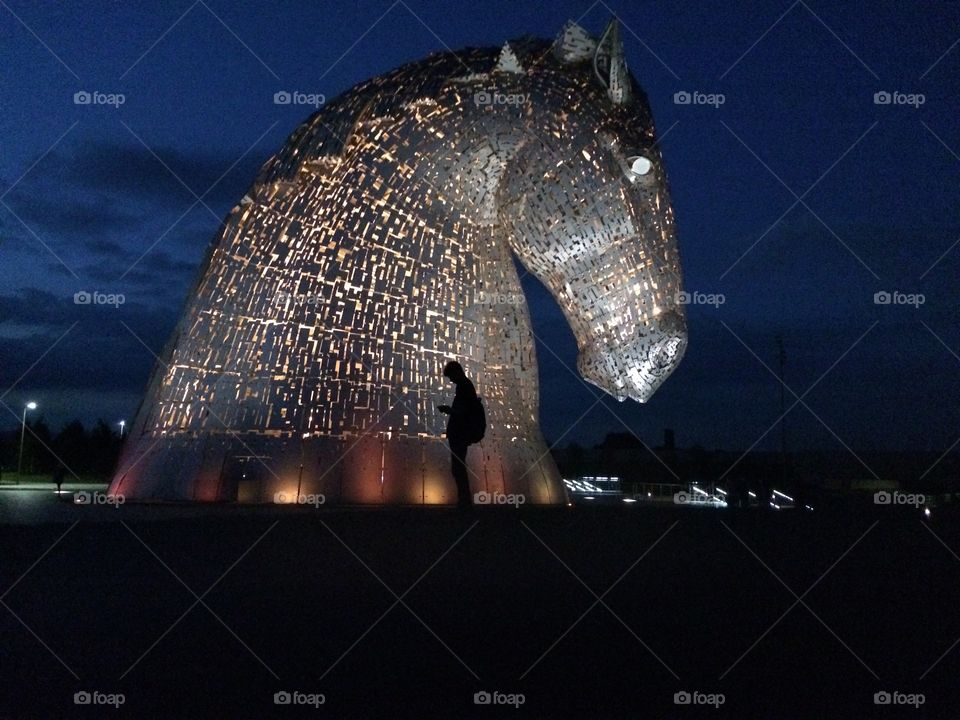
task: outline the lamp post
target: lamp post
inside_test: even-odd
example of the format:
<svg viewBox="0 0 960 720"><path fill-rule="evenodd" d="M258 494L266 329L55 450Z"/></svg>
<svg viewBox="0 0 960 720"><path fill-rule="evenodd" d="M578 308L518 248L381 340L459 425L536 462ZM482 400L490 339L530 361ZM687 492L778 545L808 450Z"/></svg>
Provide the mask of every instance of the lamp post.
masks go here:
<svg viewBox="0 0 960 720"><path fill-rule="evenodd" d="M124 436L125 420L122 420L118 422L120 429L120 439L122 440Z"/></svg>
<svg viewBox="0 0 960 720"><path fill-rule="evenodd" d="M22 415L22 421L21 438L18 463L17 484L19 484L22 470L22 460L25 432L25 424L26 414L28 410L33 410L37 408L37 404L31 401L25 404Z"/></svg>
<svg viewBox="0 0 960 720"><path fill-rule="evenodd" d="M786 446L787 448L785 417L785 396L784 392L786 388L784 381L784 367L786 360L786 356L782 336L777 335L776 340L778 348L779 374L778 377L780 384L780 410L781 414L780 423L780 441L781 446L780 450L781 460L781 483L786 486L788 479L787 457Z"/></svg>

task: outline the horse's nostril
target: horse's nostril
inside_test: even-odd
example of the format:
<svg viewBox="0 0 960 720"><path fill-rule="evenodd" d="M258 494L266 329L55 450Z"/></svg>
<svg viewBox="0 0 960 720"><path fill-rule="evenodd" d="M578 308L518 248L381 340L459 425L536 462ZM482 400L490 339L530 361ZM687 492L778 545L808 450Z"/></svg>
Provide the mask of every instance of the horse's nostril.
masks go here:
<svg viewBox="0 0 960 720"><path fill-rule="evenodd" d="M672 335L659 343L655 349L651 356L651 362L658 368L664 369L670 367L676 363L685 342L685 337L678 335Z"/></svg>

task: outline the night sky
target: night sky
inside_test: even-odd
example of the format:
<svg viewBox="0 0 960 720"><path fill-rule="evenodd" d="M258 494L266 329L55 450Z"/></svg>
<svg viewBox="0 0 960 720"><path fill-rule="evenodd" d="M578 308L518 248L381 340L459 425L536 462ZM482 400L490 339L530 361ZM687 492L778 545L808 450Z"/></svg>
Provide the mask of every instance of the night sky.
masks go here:
<svg viewBox="0 0 960 720"><path fill-rule="evenodd" d="M436 51L493 45L527 34L553 38L569 18L598 35L613 12L622 20L629 68L649 96L672 189L686 289L725 297L722 306L698 305L688 309L690 344L682 364L648 404L620 403L578 380L574 340L551 296L531 277L524 279L539 345L542 426L549 442L593 444L610 431L634 431L649 444L659 443L663 427L675 428L678 444L745 450L764 435L779 415L776 336L786 348L786 383L804 400L786 417L790 443L794 448L947 450L960 436L960 333L956 280L960 266L960 4L901 3L760 2L745 6L678 2L424 2L278 3L209 1L53 3L0 1L0 282L0 427L16 427L24 401L35 399L54 430L71 418L132 421L155 358L169 337L218 223L246 192L260 166L313 109L272 102L279 90L336 96L358 82ZM120 308L75 305L72 296L80 290L125 294ZM77 91L124 94L122 106L74 104ZM875 292L922 293L923 305L877 305ZM676 92L723 94L721 106L674 103ZM881 91L923 95L923 102L876 104ZM772 430L755 447L776 448L780 434Z"/></svg>

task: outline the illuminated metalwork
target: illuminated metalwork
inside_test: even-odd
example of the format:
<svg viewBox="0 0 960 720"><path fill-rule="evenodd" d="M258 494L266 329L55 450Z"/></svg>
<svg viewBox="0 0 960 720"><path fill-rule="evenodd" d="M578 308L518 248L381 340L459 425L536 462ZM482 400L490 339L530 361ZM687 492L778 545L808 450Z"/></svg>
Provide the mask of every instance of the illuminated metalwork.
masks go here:
<svg viewBox="0 0 960 720"><path fill-rule="evenodd" d="M276 494L323 496L327 502L438 503L456 500L438 405L453 396L440 371L449 358L459 359L486 402L488 437L469 454L473 491L522 493L530 503L565 503L564 487L539 430L537 363L529 316L513 254L555 295L579 343L579 369L584 378L620 399L646 400L678 364L686 344L678 258L667 186L647 101L627 71L615 21L597 41L571 23L554 43L524 39L502 47L437 54L363 83L324 107L293 132L285 146L265 164L250 191L230 214L208 252L202 276L151 380L110 491L134 498L271 500Z"/></svg>

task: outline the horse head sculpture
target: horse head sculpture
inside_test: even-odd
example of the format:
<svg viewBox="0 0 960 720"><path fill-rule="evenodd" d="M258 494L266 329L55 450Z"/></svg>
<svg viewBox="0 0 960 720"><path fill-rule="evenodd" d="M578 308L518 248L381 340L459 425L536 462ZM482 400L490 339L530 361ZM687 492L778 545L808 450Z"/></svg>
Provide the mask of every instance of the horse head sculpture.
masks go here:
<svg viewBox="0 0 960 720"><path fill-rule="evenodd" d="M534 131L512 159L500 188L501 221L509 234L511 247L524 263L555 295L574 333L579 347L578 369L584 378L619 399L646 401L680 362L687 342L683 306L674 302L681 290L679 261L666 179L647 102L627 72L615 19L597 44L575 26L568 27L554 48L561 61L574 67L564 75L566 82L554 82L530 95L540 101L528 110L538 118Z"/></svg>
<svg viewBox="0 0 960 720"><path fill-rule="evenodd" d="M265 164L250 191L230 214L208 251L198 284L156 368L110 489L132 498L266 501L278 498L323 497L328 502L383 503L444 503L455 496L437 403L447 394L440 371L448 359L459 359L486 402L488 436L467 458L474 492L523 494L529 503L565 503L566 492L538 427L539 388L533 331L513 255L555 295L578 341L580 375L619 399L647 400L680 361L686 344L679 261L666 179L647 101L627 70L617 24L613 21L598 40L571 23L554 43L523 38L502 47L437 54L363 83L328 104L295 130L281 150Z"/></svg>

